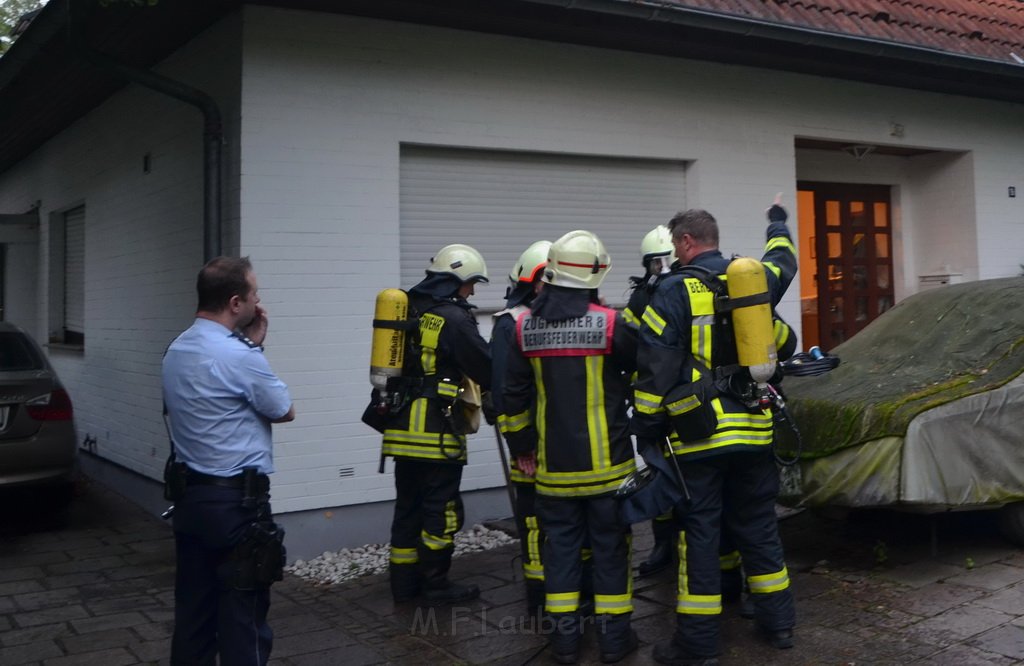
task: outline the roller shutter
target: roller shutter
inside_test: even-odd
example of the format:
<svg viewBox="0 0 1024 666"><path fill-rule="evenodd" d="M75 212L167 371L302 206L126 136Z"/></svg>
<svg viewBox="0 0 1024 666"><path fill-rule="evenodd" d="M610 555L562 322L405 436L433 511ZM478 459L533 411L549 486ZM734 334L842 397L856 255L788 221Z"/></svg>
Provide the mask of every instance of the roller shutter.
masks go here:
<svg viewBox="0 0 1024 666"><path fill-rule="evenodd" d="M85 208L81 207L65 212L65 246L64 251L65 263L64 286L65 330L77 333L84 333L84 296L85 250Z"/></svg>
<svg viewBox="0 0 1024 666"><path fill-rule="evenodd" d="M675 212L685 208L685 163L675 161L634 159L404 146L401 153L400 209L401 284L405 289L419 281L434 252L448 243L466 243L483 253L492 282L479 288L473 302L485 310L501 308L508 274L519 254L534 240L553 240L573 229L586 229L598 234L608 249L614 264L600 291L610 306L624 306L628 298L628 276L641 273L639 246L644 235L656 225L666 223Z"/></svg>

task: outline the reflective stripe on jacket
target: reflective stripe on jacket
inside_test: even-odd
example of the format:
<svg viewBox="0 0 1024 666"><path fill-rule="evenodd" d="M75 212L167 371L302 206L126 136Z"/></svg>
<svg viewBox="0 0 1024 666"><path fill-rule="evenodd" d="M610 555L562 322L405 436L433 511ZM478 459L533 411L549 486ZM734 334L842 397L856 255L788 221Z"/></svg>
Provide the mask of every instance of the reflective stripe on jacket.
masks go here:
<svg viewBox="0 0 1024 666"><path fill-rule="evenodd" d="M504 401L507 418L505 426L506 437L515 456L536 450L538 462L536 485L538 494L557 497L581 497L607 494L617 489L623 478L635 469L626 405L629 388L628 377L635 364L635 331L624 324L622 316L611 309L591 304L584 316L560 321L546 321L530 313L522 315L517 322L516 344L508 358L508 372Z"/></svg>
<svg viewBox="0 0 1024 666"><path fill-rule="evenodd" d="M436 301L428 297L413 297L410 304L415 311L420 312L419 337L420 352L418 358L408 353L403 370L404 377L422 377L424 385L423 395L414 399L390 419L384 433L382 452L384 456L465 464L466 460L466 437L453 432L451 420L445 417L443 409L454 401L463 377L467 376L487 390L491 381L491 364L488 346L479 333L475 317L466 306L454 301Z"/></svg>

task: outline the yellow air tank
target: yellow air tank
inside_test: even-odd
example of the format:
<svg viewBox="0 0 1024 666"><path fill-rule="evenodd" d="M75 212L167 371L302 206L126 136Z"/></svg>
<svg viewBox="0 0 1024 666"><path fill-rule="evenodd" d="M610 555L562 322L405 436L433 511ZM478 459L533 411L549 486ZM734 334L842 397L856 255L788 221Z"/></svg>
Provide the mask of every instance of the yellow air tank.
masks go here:
<svg viewBox="0 0 1024 666"><path fill-rule="evenodd" d="M739 307L731 313L737 348L739 365L747 367L753 380L760 385L766 384L776 370L777 354L774 339L771 305L767 302ZM746 256L732 260L727 269L727 283L729 298L733 301L739 299L768 293L767 279L763 265L760 261Z"/></svg>
<svg viewBox="0 0 1024 666"><path fill-rule="evenodd" d="M400 289L389 288L381 291L376 298L370 368L370 383L379 391L386 393L388 378L401 376L404 359L405 343L405 332L400 328L394 327L388 323L405 322L408 312L408 295Z"/></svg>

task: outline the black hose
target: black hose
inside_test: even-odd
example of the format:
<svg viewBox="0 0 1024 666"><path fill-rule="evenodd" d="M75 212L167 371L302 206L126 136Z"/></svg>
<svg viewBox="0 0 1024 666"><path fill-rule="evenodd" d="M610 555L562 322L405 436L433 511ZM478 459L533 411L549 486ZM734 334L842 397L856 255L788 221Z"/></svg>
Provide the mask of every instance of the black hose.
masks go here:
<svg viewBox="0 0 1024 666"><path fill-rule="evenodd" d="M773 454L777 463L782 466L789 467L798 463L802 453L802 440L801 435L795 423L789 416L787 411L784 407L775 411L775 421L778 428L783 424L787 425L793 433L796 443L796 451L791 458L784 458L779 455L773 443Z"/></svg>
<svg viewBox="0 0 1024 666"><path fill-rule="evenodd" d="M784 376L814 376L826 373L838 367L840 363L839 357L828 353L822 354L818 357L805 352L795 354L789 359L779 364Z"/></svg>

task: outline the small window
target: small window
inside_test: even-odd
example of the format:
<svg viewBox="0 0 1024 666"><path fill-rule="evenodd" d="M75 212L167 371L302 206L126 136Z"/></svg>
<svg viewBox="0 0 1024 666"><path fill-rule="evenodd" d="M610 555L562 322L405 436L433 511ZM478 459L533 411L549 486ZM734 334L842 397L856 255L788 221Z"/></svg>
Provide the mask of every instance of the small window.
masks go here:
<svg viewBox="0 0 1024 666"><path fill-rule="evenodd" d="M81 206L51 216L50 237L50 342L79 346L84 345L85 335L84 325L85 229L85 207Z"/></svg>

